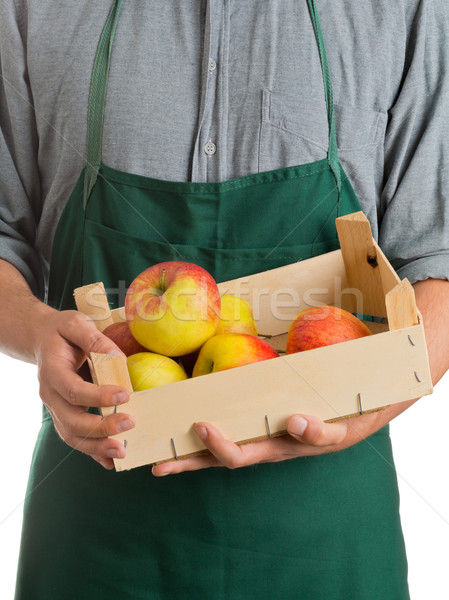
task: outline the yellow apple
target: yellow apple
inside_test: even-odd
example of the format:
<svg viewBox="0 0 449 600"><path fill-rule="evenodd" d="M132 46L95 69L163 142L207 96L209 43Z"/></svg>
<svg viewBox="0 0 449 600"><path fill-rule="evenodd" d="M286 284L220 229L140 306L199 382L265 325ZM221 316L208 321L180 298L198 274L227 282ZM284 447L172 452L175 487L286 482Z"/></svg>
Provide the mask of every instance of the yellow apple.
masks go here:
<svg viewBox="0 0 449 600"><path fill-rule="evenodd" d="M140 391L187 379L187 376L183 368L175 361L165 356L149 352L142 352L133 355L127 358L127 364L133 389L135 391Z"/></svg>
<svg viewBox="0 0 449 600"><path fill-rule="evenodd" d="M286 352L287 354L314 349L320 347L363 337L371 334L370 330L363 322L347 311L333 306L320 306L307 309L299 313L289 327Z"/></svg>
<svg viewBox="0 0 449 600"><path fill-rule="evenodd" d="M252 309L249 303L245 300L237 296L230 294L223 294L221 297L221 306L220 319L217 330L215 335L227 333L245 333L257 336L257 327L253 317Z"/></svg>
<svg viewBox="0 0 449 600"><path fill-rule="evenodd" d="M191 263L176 261L169 261L152 266L135 278L128 290L125 302L125 313L132 333L136 340L150 351L170 356L181 356L197 350L211 337L215 334L218 324L221 304L218 288L213 278L205 269Z"/></svg>
<svg viewBox="0 0 449 600"><path fill-rule="evenodd" d="M256 362L274 358L278 356L277 352L264 340L253 335L238 333L229 333L217 335L208 340L201 349L193 370L193 377L199 376L250 364Z"/></svg>

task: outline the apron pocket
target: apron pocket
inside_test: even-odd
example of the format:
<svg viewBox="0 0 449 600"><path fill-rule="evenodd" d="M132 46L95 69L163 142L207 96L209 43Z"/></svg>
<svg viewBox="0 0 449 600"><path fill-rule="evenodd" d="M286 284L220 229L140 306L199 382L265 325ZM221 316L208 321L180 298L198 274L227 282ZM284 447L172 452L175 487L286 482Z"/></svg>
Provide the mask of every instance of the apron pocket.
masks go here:
<svg viewBox="0 0 449 600"><path fill-rule="evenodd" d="M309 258L313 255L322 254L336 249L340 246L336 238L311 244L280 246L276 248L228 249L218 249L196 245L186 245L155 242L107 227L99 223L86 219L85 224L83 250L83 285L102 280L114 305L124 304L125 290L139 273L156 263L175 260L189 262L202 266L219 282L237 278L282 266Z"/></svg>

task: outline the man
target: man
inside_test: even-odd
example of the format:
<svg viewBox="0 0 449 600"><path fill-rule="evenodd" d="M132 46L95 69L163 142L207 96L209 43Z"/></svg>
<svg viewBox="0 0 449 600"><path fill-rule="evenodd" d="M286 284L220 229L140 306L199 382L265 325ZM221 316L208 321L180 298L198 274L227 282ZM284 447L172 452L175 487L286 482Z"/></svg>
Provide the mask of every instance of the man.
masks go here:
<svg viewBox="0 0 449 600"><path fill-rule="evenodd" d="M33 492L27 511L17 598L27 597L31 585L37 598L100 593L126 597L173 597L226 597L253 596L301 593L306 597L406 598L405 565L398 522L394 480L372 462L371 444L387 456L388 437L384 426L411 403L403 403L347 423L325 424L307 415L291 416L286 437L237 448L209 424L200 423L197 432L213 455L154 467L154 476L183 471L199 471L160 481L141 470L120 480L111 472L113 457L123 457L124 447L107 436L134 427L133 417L122 413L103 419L85 409L126 402L128 396L114 386L98 388L75 375L89 351L113 352L116 348L84 318L43 304L51 252L50 299L60 307L67 307L72 274L94 275L93 258L114 246L129 250L130 234L113 221L122 203L132 202L130 188L166 189L168 199L174 188L165 182L183 182L180 209L187 208L196 189L187 182L223 182L250 175L252 186L264 182L264 173L302 173L305 164L326 163L327 175L336 177L331 191L351 205L352 193L339 191L351 183L379 241L401 277L410 278L425 322L433 380L437 382L448 368L448 339L440 334L448 325L447 139L444 107L448 107L447 12L441 3L413 0L394 7L389 2L317 2L334 94L333 101L314 2L198 2L87 3L57 12L49 2L7 3L1 9L3 192L1 287L2 347L11 355L38 363L45 412L42 438L46 455L37 452L33 472L38 481L54 472L55 480ZM101 109L91 102L89 115L97 125L96 143L87 147L87 167L94 195L103 184L129 185L125 194L109 196L104 207L78 177L85 161L89 88L100 32L114 53L100 57L111 61L110 75L89 91L105 110L103 137ZM174 232L157 213L165 199L153 196L146 237L153 258L162 238L169 241L162 254L175 246L198 248L208 233L196 212L181 241L182 226ZM157 518L139 525L146 536L137 554L122 535L127 526L137 544L139 524L128 518L136 502L142 519L143 498ZM364 488L350 513L345 477ZM382 484L388 497L381 506L369 507L370 489ZM73 249L64 281L60 248ZM108 519L97 513L100 489L106 494ZM31 564L32 539L39 540L40 561ZM66 557L71 544L83 548L72 565ZM54 431L70 446L92 457L106 472L86 457L67 450ZM56 553L58 574L52 573L47 554ZM273 507L288 495L295 499L280 511ZM335 122L339 164L332 160ZM330 514L332 485L339 508ZM273 247L285 234L271 229ZM112 261L105 258L101 271L107 278ZM120 576L112 583L104 577L111 570ZM86 574L82 586L76 576L77 568ZM360 518L354 531L347 531L353 518ZM259 207L269 215L269 197ZM201 567L208 556L211 576ZM231 467L202 472L205 466ZM104 167L90 169L100 157ZM314 460L287 461L305 455ZM311 497L318 512L305 504ZM115 525L117 537L106 540ZM367 568L370 552L377 560ZM261 463L257 469L235 469ZM100 244L101 235L114 243ZM210 188L198 187L198 197Z"/></svg>

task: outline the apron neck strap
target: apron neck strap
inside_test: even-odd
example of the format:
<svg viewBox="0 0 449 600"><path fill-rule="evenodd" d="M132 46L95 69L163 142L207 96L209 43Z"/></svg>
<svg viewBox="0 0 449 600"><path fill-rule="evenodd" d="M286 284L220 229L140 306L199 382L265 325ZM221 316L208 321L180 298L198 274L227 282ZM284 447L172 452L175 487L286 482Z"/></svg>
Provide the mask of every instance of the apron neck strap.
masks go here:
<svg viewBox="0 0 449 600"><path fill-rule="evenodd" d="M115 0L101 35L95 59L92 75L89 96L87 142L87 153L84 177L83 200L84 209L97 178L101 160L104 113L108 76L113 43L120 12L122 0Z"/></svg>
<svg viewBox="0 0 449 600"><path fill-rule="evenodd" d="M308 4L319 52L321 66L323 78L325 97L327 110L329 129L329 136L328 159L330 167L336 180L338 190L341 191L341 171L339 166L337 144L335 123L332 86L324 39L321 26L318 12L316 4L316 0L308 0Z"/></svg>
<svg viewBox="0 0 449 600"><path fill-rule="evenodd" d="M115 0L101 35L95 59L92 75L89 97L87 145L87 155L84 179L83 198L83 206L86 207L89 196L96 181L101 161L104 111L110 62L114 38L122 4L122 0ZM315 0L307 0L318 47L323 78L329 128L328 162L335 177L339 193L341 189L341 173L339 165L336 135L332 88L329 68L322 30Z"/></svg>

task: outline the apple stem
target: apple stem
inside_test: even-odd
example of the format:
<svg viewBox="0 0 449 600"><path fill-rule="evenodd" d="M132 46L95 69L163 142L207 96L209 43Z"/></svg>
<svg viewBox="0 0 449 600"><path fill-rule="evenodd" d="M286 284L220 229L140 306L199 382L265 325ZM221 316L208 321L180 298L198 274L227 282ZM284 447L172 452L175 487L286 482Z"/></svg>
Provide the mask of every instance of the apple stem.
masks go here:
<svg viewBox="0 0 449 600"><path fill-rule="evenodd" d="M164 267L161 271L161 273L159 285L162 292L165 292L165 269Z"/></svg>

